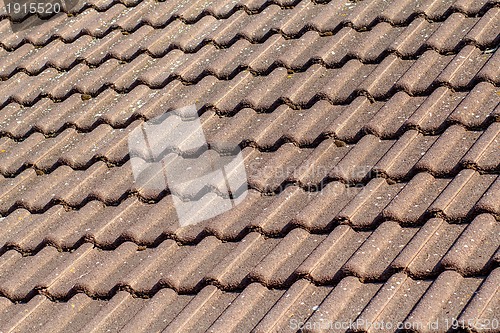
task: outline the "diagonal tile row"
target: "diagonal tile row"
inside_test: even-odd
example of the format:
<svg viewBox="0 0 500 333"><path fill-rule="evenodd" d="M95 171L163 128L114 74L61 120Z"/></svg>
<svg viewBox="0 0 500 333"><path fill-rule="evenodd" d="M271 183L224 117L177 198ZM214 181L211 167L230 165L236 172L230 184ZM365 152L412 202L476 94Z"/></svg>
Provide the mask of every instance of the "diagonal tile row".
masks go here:
<svg viewBox="0 0 500 333"><path fill-rule="evenodd" d="M371 134L364 135L356 144L347 145L332 138L326 138L315 148L300 148L291 143L285 143L274 152L262 152L252 147L245 147L242 152L242 165L245 169L248 187L264 194L281 193L287 186L295 184L310 192L320 190L334 179L349 184L365 183L381 174L393 181L409 181L418 172L428 172L437 177L453 177L461 168L469 168L463 172L481 171L498 172L499 166L498 154L499 150L500 123L494 122L484 131L468 131L460 125L452 125L440 136L425 136L414 130L408 130L397 140L382 140ZM52 139L46 139L40 134L34 134L20 144L21 149L0 143L2 168L0 170L9 176L0 175L0 212L5 214L20 206L34 212L42 211L57 203L63 203L78 209L90 200L98 200L107 204L118 204L131 194L138 194L141 199L157 201L169 193L185 199L194 199L209 192L224 193L225 184L221 184L217 177L205 183L187 188L147 185L157 179L153 175L165 172L164 168L157 170L157 163L151 163L148 167L148 184L134 177L134 165L145 162L139 156L124 161L128 151L127 138L123 130L116 130L120 145L110 145L111 157L115 152L122 160L116 160L121 166L111 167L106 164L115 162L104 154L105 162L99 160L97 148L94 144L86 145L78 141L80 135L76 135L72 129L68 135L58 135L59 140L73 135L73 140L66 140L56 146ZM110 129L108 125L102 125L89 135L92 139L106 136ZM167 146L167 154L174 156L179 162L192 160L169 152ZM205 161L204 156L219 155L210 150L198 158ZM88 154L80 154L82 147L87 148ZM495 175L482 175L484 179L495 178ZM72 169L73 165L84 169ZM43 149L35 144L41 142ZM3 141L13 142L6 137ZM63 149L60 156L59 146Z"/></svg>
<svg viewBox="0 0 500 333"><path fill-rule="evenodd" d="M398 25L408 25L416 16L423 15L430 20L443 21L454 12L461 12L469 16L483 15L488 9L497 5L497 1L448 0L439 2L430 0L423 4L412 1L389 1L377 0L361 6L355 2L347 2L331 1L325 4L315 3L309 0L303 0L296 5L289 8L267 3L264 10L256 14L248 13L244 10L232 11L227 19L218 19L214 16L199 14L204 9L193 4L193 10L198 12L195 20L188 23L182 19L176 19L176 14L170 15L173 4L167 1L143 1L137 6L128 8L122 4L116 4L103 13L90 8L75 16L59 15L42 24L36 24L39 19L33 16L23 22L29 28L13 33L8 19L0 21L0 38L2 47L11 50L16 49L27 43L43 47L55 39L61 39L66 42L72 42L84 35L101 38L115 30L119 30L131 33L146 25L162 30L162 36L171 36L165 39L184 41L179 46L185 49L194 47L204 40L212 40L220 44L239 36L255 41L265 39L269 36L278 32L291 36L303 33L305 29L323 32L336 32L348 25L361 29L371 28L381 21L385 21Z"/></svg>
<svg viewBox="0 0 500 333"><path fill-rule="evenodd" d="M90 1L80 2L71 8L61 8L66 12L74 15L79 14L84 10L91 7L98 11L103 12L108 10L116 4L121 4L127 7L134 7L139 5L146 6L150 5L162 6L158 9L166 14L167 20L172 20L178 18L188 22L193 23L199 20L204 16L210 15L220 19L229 17L239 10L244 10L250 14L256 14L272 4L278 5L284 9L288 9L293 6L297 5L297 1L287 0L255 0L233 1L223 0L199 1L194 1L182 0L175 3L170 3L152 4L150 0L92 0ZM487 4L496 2L483 0L478 1L464 0L447 0L442 3L437 5L431 1L418 4L411 1L395 2L392 6L387 6L381 14L377 16L377 20L382 21L393 21L398 25L408 19L404 14L407 12L415 14L424 14L433 19L441 17L448 11L453 10L459 12L472 14L480 11ZM358 10L356 2L345 5L344 14L348 14L350 10L356 10L362 15L368 15L360 7ZM4 18L10 17L4 6L6 0L0 0L0 18ZM328 3L328 0L314 2L320 4ZM382 4L376 4L374 8L381 8Z"/></svg>
<svg viewBox="0 0 500 333"><path fill-rule="evenodd" d="M305 280L298 280L287 290L269 289L258 283L252 283L240 292L228 292L211 285L206 286L196 295L178 295L171 289L160 289L151 299L135 298L125 291L119 291L108 301L94 300L84 294L76 294L66 302L52 302L45 296L37 295L26 303L16 304L5 298L0 298L0 319L2 332L12 330L31 332L34 328L56 332L84 332L105 330L109 332L250 332L292 332L301 329L305 332L343 332L347 329L369 332L391 332L399 325L420 333L461 327L483 332L496 330L498 324L490 319L499 317L498 286L500 282L500 269L495 269L485 277L465 278L453 271L445 271L434 280L415 280L402 273L393 274L385 283L363 283L351 276L343 278L337 286L317 286Z"/></svg>
<svg viewBox="0 0 500 333"><path fill-rule="evenodd" d="M500 90L488 82L481 82L468 92L458 92L446 87L439 87L428 96L411 96L403 91L395 93L389 100L382 102L372 101L365 96L358 96L348 105L331 105L328 101L320 100L307 109L295 110L286 105L281 105L268 113L259 113L254 110L245 108L234 114L225 114L221 117L218 113L207 112L200 115L205 134L212 146L216 146L218 140L232 143L251 142L258 146L272 150L280 140L293 142L301 146L312 146L320 136L332 137L348 143L354 143L367 133L386 139L400 137L406 129L416 129L427 134L441 133L451 124L459 123L470 129L478 129L485 128L490 120L500 119ZM125 118L119 116L115 108L131 106L140 101L144 104L143 111L139 110L131 117L151 119L162 114L167 105L171 105L174 101L170 98L164 102L147 99L146 91L136 97L133 90L129 95L131 100L124 101L120 100L108 110L98 106L105 101L98 100L85 106L84 111L79 108L64 113L65 120L77 128L87 131L92 129L90 121L81 120L71 116L72 112L90 113L89 108L94 107L94 112L99 112L102 120L114 127L121 127L125 122ZM24 111L10 104L10 109L3 120L5 131L16 138L28 134L36 127L43 133L57 132L63 125L62 120L57 119L58 123L43 127L42 120L46 123L54 123L50 118L44 117L32 127L27 127ZM44 116L36 106L29 110L39 116ZM111 95L106 101L112 102Z"/></svg>
<svg viewBox="0 0 500 333"><path fill-rule="evenodd" d="M379 23L370 30L359 32L349 26L342 29L334 35L325 36L313 31L308 31L297 39L285 39L281 34L273 35L259 45L241 38L228 48L220 48L213 44L201 44L193 50L198 52L187 54L175 47L180 47L182 39L165 37L165 32L148 26L143 26L133 33L124 35L119 31L114 31L99 40L86 35L67 45L58 39L40 49L28 43L12 52L0 48L0 77L5 79L20 71L25 71L34 76L49 67L67 71L82 62L90 66L98 66L111 58L129 62L141 54L146 53L154 58L164 57L160 63L168 66L170 74L188 81L194 81L206 73L211 73L220 78L232 77L243 68L261 73L268 72L279 63L288 69L302 69L313 61L320 61L327 67L338 67L349 59L355 58L365 62L380 62L389 52L396 52L406 58L415 58L426 49L433 49L443 53L458 52L465 42L483 47L492 46L498 38L497 32L500 28L500 7L492 7L481 17L467 17L460 13L455 13L449 16L444 23L428 22L424 17L417 17L408 27L395 27L385 22ZM141 57L143 62L148 62L148 58ZM196 61L203 57L203 62Z"/></svg>
<svg viewBox="0 0 500 333"><path fill-rule="evenodd" d="M253 148L245 148L242 153L247 155L245 162L249 187L265 192L276 192L285 184L296 184L309 189L321 189L324 184L331 180L338 180L351 184L361 183L381 174L389 179L401 181L410 180L417 172L425 171L441 177L452 175L464 167L473 167L482 171L498 172L500 164L498 158L500 150L500 123L494 123L483 133L467 131L459 125L450 126L441 136L424 136L413 130L406 131L399 140L382 140L370 134L366 135L355 145L344 145L333 139L327 139L319 144L317 148L301 148L289 143L283 145L275 152L263 153Z"/></svg>
<svg viewBox="0 0 500 333"><path fill-rule="evenodd" d="M289 117L292 110L285 111L283 107L271 114L257 115L252 111L248 112L241 111L235 118L223 118L227 123L221 126L221 119L212 113L204 113L202 120L206 142L211 148L222 153L229 147L242 146L246 170L250 186L261 191L275 191L283 182L297 183L303 186L314 186L327 179L340 179L349 183L359 182L379 172L392 179L408 179L417 171L427 171L435 175L448 175L464 167L472 167L478 170L491 172L498 171L500 150L500 123L494 121L485 130L475 131L466 130L462 125L450 125L439 135L425 135L416 130L408 129L397 139L381 139L371 134L364 135L353 145L330 137L336 130L327 127L320 132L315 125L314 116L319 118L330 110L319 114L308 110L307 125L316 130L317 137L306 141L299 138L303 135L311 135L314 131L305 130L300 132L280 122L278 128L271 125L288 116L290 122L295 121L294 117ZM0 138L0 174L4 177L15 178L27 169L34 168L40 176L55 181L48 175L64 164L75 170L85 170L91 168L100 161L107 163L113 170L102 168L91 176L98 178L118 173L132 184L128 141L131 132L144 122L137 120L125 129L114 129L105 123L88 133L82 133L70 127L55 137L46 137L40 133L34 133L25 140L16 141L7 137ZM85 172L77 172L68 177L88 178ZM307 145L300 147L304 141L313 144L311 148ZM162 156L171 152L166 145ZM250 125L255 122L263 124L256 127ZM293 132L292 139L286 135Z"/></svg>
<svg viewBox="0 0 500 333"><path fill-rule="evenodd" d="M49 246L42 249L36 255L26 257L14 250L7 251L0 256L0 293L14 301L26 299L37 290L42 290L45 294L57 299L64 299L76 291L83 291L88 295L100 297L110 296L118 287L125 288L138 294L151 295L157 288L167 286L181 293L194 293L208 283L216 285L225 290L241 289L250 281L257 281L268 287L284 287L303 275L318 284L332 284L347 275L357 276L363 280L377 281L384 280L396 271L404 271L414 277L427 278L434 276L445 269L452 269L467 277L481 275L495 263L500 243L500 225L491 214L478 215L470 224L450 224L439 218L430 219L422 228L402 227L396 222L384 222L373 231L354 231L351 227L344 225L337 226L329 235L316 235L299 228L293 229L283 238L267 238L256 232L251 232L238 242L223 242L212 236L208 236L195 246L178 246L174 240L166 240L154 248L142 249L132 242L125 242L112 251L105 251L94 248L92 244L85 243L72 252L59 252L56 248Z"/></svg>
<svg viewBox="0 0 500 333"><path fill-rule="evenodd" d="M106 206L98 201L90 201L78 210L68 210L62 205L53 205L43 214L30 213L27 209L17 209L3 218L0 233L0 245L4 252L13 247L24 253L36 252L48 244L61 249L71 249L84 242L90 242L101 248L115 248L125 241L131 241L140 245L155 246L167 239L173 239L184 244L195 244L212 234L223 241L234 241L242 239L253 229L267 236L283 235L296 226L315 232L326 233L339 223L348 224L357 230L373 230L380 222L388 220L398 221L402 225L421 225L428 217L439 216L453 222L465 221L482 212L489 212L496 216L500 215L500 181L497 175L481 175L471 170L464 170L453 179L435 178L427 173L419 173L408 183L390 184L382 178L372 179L365 187L348 187L338 182L329 183L319 192L307 192L296 186L289 186L276 196L264 196L251 189L241 204L218 216L200 223L183 227L180 226L171 196L167 196L154 205L141 202L133 196L114 206ZM205 204L214 199L210 194L201 199L193 214L201 214Z"/></svg>
<svg viewBox="0 0 500 333"><path fill-rule="evenodd" d="M266 7L272 4L275 4L285 8L293 7L298 2L295 0L255 0L233 1L223 0L201 1L192 1L184 0L162 3L161 5L150 0L91 0L83 2L77 2L73 7L69 8L64 7L60 10L73 15L81 14L85 9L92 8L100 12L104 12L108 10L116 4L121 4L127 7L132 7L141 6L145 7L154 5L161 6L161 10L166 14L169 20L173 20L179 18L185 21L192 22L198 21L203 16L210 15L219 18L227 18L233 14L238 10L244 10L250 13L254 14L261 11ZM0 18L12 18L4 6L6 0L0 0ZM477 10L481 6L476 4L473 8L462 8L458 5L457 9L466 10ZM24 15L21 13L16 15L17 20L28 18L31 14ZM318 3L326 2L328 1L318 1ZM43 14L39 17L44 17Z"/></svg>
<svg viewBox="0 0 500 333"><path fill-rule="evenodd" d="M398 92L385 102L372 102L365 96L359 96L347 105L331 105L328 101L320 100L307 109L295 110L286 105L282 105L268 113L258 113L254 110L245 108L236 113L228 108L222 110L232 117L221 117L209 109L202 112L201 118L206 137L214 137L213 145L218 140L228 141L234 144L246 141L254 142L259 147L267 148L274 147L281 138L294 142L301 146L309 146L322 136L331 136L350 143L355 142L365 133L371 133L382 138L396 138L401 131L410 128L417 128L425 133L440 132L450 124L459 123L469 128L483 128L484 124L493 119L500 119L500 90L488 82L482 82L474 86L470 92L456 92L446 87L439 87L427 97L413 97L404 92ZM176 106L186 106L175 102L180 96L169 93L167 89L154 90L142 85L135 88L127 94L119 94L111 90L106 90L95 98L82 101L79 94L71 95L68 99L57 103L45 98L30 107L23 107L16 103L12 103L3 108L0 114L0 132L4 135L20 140L26 140L31 133L39 132L49 136L59 135L67 129L73 127L79 131L88 132L95 130L100 124L108 124L114 128L125 128L138 119L152 119L161 115ZM219 108L224 106L212 98L210 102ZM235 94L229 94L228 99L238 98ZM109 142L100 136L99 141ZM193 97L199 100L200 93ZM201 109L204 105L197 104Z"/></svg>
<svg viewBox="0 0 500 333"><path fill-rule="evenodd" d="M471 90L478 82L487 81L496 85L500 82L500 53L486 54L474 46L468 44L456 55L441 55L433 50L428 50L417 60L404 60L393 54L388 55L379 65L362 63L356 59L350 60L341 68L328 69L318 64L312 64L306 71L291 74L283 67L276 68L269 75L257 76L247 71L241 71L235 77L228 80L220 80L213 75L204 76L195 84L186 84L176 78L168 71L160 70L163 66L160 60L141 55L128 64L122 64L116 59L109 60L97 68L90 68L82 63L67 72L59 72L51 67L36 76L30 76L22 72L5 81L0 81L0 105L5 106L12 101L25 105L31 105L46 96L58 100L63 100L76 93L96 96L109 88L121 92L125 92L143 84L155 89L163 88L171 96L175 96L176 100L168 106L176 108L197 103L208 106L213 106L221 110L233 110L248 106L260 110L273 108L286 102L297 106L310 106L320 99L325 99L336 104L345 104L351 102L357 95L364 94L375 100L387 99L399 91L404 91L411 95L429 95L439 86L449 86L457 90Z"/></svg>
<svg viewBox="0 0 500 333"><path fill-rule="evenodd" d="M498 291L498 284L500 273L498 269L492 271L486 278L464 278L452 271L444 271L436 280L414 280L401 273L393 275L386 283L377 285L360 283L357 279L350 277L344 278L321 303L318 308L313 307L312 317L303 318L310 314L301 312L294 316L290 312L301 302L310 303L315 301L314 297L306 296L310 290L292 294L292 289L297 290L299 286L294 285L285 295L294 296L290 301L280 300L283 305L288 305L287 309L276 306L271 309L266 319L260 322L257 331L266 332L273 331L267 328L273 320L286 330L298 322L303 324L304 332L344 332L348 329L366 332L393 332L399 327L414 332L439 332L453 329L452 323L457 327L468 327L480 331L495 330L496 323L491 326L491 318L498 318L498 298L494 298ZM291 321L286 315L296 317L296 321Z"/></svg>

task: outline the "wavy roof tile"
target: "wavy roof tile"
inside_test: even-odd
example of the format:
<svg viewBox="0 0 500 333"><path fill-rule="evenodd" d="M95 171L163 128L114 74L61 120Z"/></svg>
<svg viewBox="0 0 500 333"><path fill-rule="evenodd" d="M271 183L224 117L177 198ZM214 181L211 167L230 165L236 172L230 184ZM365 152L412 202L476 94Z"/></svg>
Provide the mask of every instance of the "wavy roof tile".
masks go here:
<svg viewBox="0 0 500 333"><path fill-rule="evenodd" d="M494 0L313 1L309 0L120 1L82 1L54 17L12 16L0 0L0 332L392 332L398 329L420 333L453 330L492 332L500 331L500 175L500 2ZM232 147L240 147L249 190L234 208L194 225L180 226L175 202L197 198L201 204L192 214L211 209L216 185L180 189L172 184L158 189L136 181L130 149L130 134L148 123L188 105L196 105L208 148L229 155ZM173 151L182 158L193 158L193 152ZM161 158L173 152L164 148Z"/></svg>

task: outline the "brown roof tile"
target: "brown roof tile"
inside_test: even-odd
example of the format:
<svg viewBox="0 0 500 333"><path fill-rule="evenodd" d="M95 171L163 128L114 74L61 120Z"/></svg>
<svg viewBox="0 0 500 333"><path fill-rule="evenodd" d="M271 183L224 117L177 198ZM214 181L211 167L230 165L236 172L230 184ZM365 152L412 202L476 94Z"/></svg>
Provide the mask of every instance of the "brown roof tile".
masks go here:
<svg viewBox="0 0 500 333"><path fill-rule="evenodd" d="M92 1L65 8L66 13L41 20L33 15L20 15L15 25L0 0L0 277L0 331L111 332L254 332L318 331L394 332L396 328L376 324L402 325L413 332L446 331L452 323L472 332L495 331L491 326L498 315L499 213L499 133L500 105L498 50L499 5L497 0L312 1L308 0L194 1ZM129 134L147 121L193 103L197 109L208 146L225 155L241 147L248 184L247 196L232 209L198 224L180 227L174 200L199 197L201 205L189 213L198 214L224 195L220 183L152 189L134 180L131 164L150 155L145 149L128 147ZM172 150L189 167L194 151ZM164 172L153 166L147 172Z"/></svg>
<svg viewBox="0 0 500 333"><path fill-rule="evenodd" d="M126 242L114 249L103 251L84 243L74 252L59 252L51 246L44 247L37 253L24 258L17 250L6 251L0 258L1 271L0 292L11 299L21 300L30 297L37 289L52 297L63 299L75 292L84 292L89 295L105 297L118 288L125 288L139 295L152 295L160 286L172 288L181 293L193 293L209 282L228 290L235 290L246 287L249 281L258 281L266 286L288 286L301 277L307 277L320 284L334 283L343 277L353 275L368 281L381 281L396 271L403 271L419 279L429 279L446 269L454 270L466 276L473 276L484 273L490 268L498 246L498 226L492 215L484 214L475 218L470 225L450 224L440 219L430 219L422 228L401 226L395 222L385 222L372 232L366 231L356 231L345 225L337 226L328 236L311 234L300 228L293 229L283 238L265 238L257 232L250 233L240 241L223 243L211 235L195 245L177 245L173 240L165 240L155 247L142 249L132 242Z"/></svg>
<svg viewBox="0 0 500 333"><path fill-rule="evenodd" d="M26 304L15 305L7 301L1 314L7 316L18 307L22 308L42 325L46 322L45 312L52 308L55 317L60 319L54 329L67 329L79 327L90 319L85 328L128 330L143 330L154 327L162 329L214 330L222 325L232 331L247 330L260 321L256 329L260 331L267 328L266 323L275 327L288 327L301 324L305 331L331 331L343 323L359 329L371 321L391 323L404 322L411 327L419 327L418 331L427 331L427 325L436 321L445 326L448 318L442 310L441 302L445 304L445 309L457 314L464 308L462 318L470 319L469 324L478 323L477 311L495 315L494 297L496 269L486 278L462 278L457 272L445 271L435 281L423 280L414 280L403 273L394 274L386 283L362 283L355 277L347 277L334 287L317 287L304 280L299 280L285 293L268 289L257 283L251 284L241 293L228 293L211 286L204 287L197 296L182 296L172 293L170 289L162 289L149 300L133 298L126 292L120 291L108 301L93 300L82 294L76 294L66 303L53 303L43 296L35 296ZM31 323L25 316L12 317L12 322L3 322L5 327L25 327ZM470 304L463 303L465 294L480 291ZM242 322L229 319L243 312L249 320ZM163 315L162 320L153 320ZM192 327L195 322L200 326ZM486 292L488 297L481 297ZM124 319L132 319L127 323ZM367 329L375 329L373 325Z"/></svg>

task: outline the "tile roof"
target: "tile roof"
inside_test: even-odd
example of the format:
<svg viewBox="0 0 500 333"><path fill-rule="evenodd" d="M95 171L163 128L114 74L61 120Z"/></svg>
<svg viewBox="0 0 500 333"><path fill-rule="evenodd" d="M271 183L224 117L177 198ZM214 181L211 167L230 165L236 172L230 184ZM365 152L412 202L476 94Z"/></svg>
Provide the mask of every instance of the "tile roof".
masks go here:
<svg viewBox="0 0 500 333"><path fill-rule="evenodd" d="M500 123L500 2L496 0L408 0L396 1L226 0L194 1L114 0L81 2L44 22L34 15L12 18L0 0L0 295L0 332L278 332L395 331L398 327L415 332L435 332L458 329L480 332L500 332ZM181 193L175 188L149 188L135 181L128 138L147 121L194 103L198 109L208 147L224 155L236 144L241 148L248 182L248 195L234 208L198 224L179 226L174 198L199 196L201 212L209 207L213 194L195 188Z"/></svg>

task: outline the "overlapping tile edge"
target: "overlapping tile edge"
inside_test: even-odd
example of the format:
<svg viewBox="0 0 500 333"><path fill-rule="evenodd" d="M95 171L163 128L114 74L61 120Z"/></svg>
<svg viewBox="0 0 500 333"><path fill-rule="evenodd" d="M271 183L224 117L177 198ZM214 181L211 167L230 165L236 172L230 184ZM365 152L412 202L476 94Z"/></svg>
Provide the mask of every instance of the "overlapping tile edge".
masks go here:
<svg viewBox="0 0 500 333"><path fill-rule="evenodd" d="M69 300L75 293L83 292L92 297L106 299L113 295L118 290L126 290L137 296L150 297L163 288L170 288L181 294L195 294L204 287L211 284L225 291L236 291L244 289L250 282L258 282L267 287L282 289L290 287L297 279L305 278L318 285L334 285L344 277L355 276L366 282L383 282L392 275L401 271L417 280L434 278L446 270L455 270L466 278L487 274L498 262L499 225L491 214L480 214L469 224L450 224L439 218L430 219L421 227L403 227L392 221L382 223L373 231L356 231L347 225L336 226L330 234L312 234L300 228L295 228L282 238L267 238L257 232L250 232L239 242L223 242L212 236L206 237L196 245L178 245L175 241L165 240L156 247L142 249L134 243L126 242L114 249L103 251L85 243L71 252L59 252L54 248L47 246L34 255L25 257L14 250L5 252L0 258L3 271L0 275L0 293L12 300L25 302L40 292L54 300ZM442 257L429 259L430 254Z"/></svg>
<svg viewBox="0 0 500 333"><path fill-rule="evenodd" d="M309 8L317 18L314 24L300 24L297 30L310 26L315 26L317 30L322 31L323 24L327 23L332 31L338 30L344 26L350 25L363 29L369 26L373 26L380 22L386 22L398 25L404 25L409 23L417 16L423 15L430 21L438 21L442 20L452 13L461 13L467 16L481 16L489 8L498 4L496 0L482 1L461 1L446 0L440 6L430 3L420 7L415 3L402 3L400 8L396 6L392 8L380 0L370 4L373 8L384 7L382 12L379 16L380 8L376 11L368 11L362 6L356 6L355 2L346 7L343 3L337 3L330 1L321 2L303 1L298 1L288 6L281 7L266 0L261 7L265 10L247 13L244 9L230 10L227 18L218 19L205 11L203 6L210 6L210 2L203 2L200 9L196 3L192 6L173 8L171 3L167 2L141 1L139 6L130 8L120 4L116 4L104 13L100 13L91 8L86 10L91 17L86 20L92 22L93 17L101 15L117 23L104 29L104 22L98 22L97 26L79 30L55 29L69 34L66 38L60 35L65 41L72 41L84 34L89 34L95 37L101 37L118 28L129 33L135 31L144 25L148 25L161 29L174 22L181 24L193 25L200 23L229 20L229 26L234 25L234 21L241 21L243 17L269 13L273 15L285 8L285 15L292 14L292 21L297 11L302 11ZM37 31L37 26L31 36L35 40L28 40L15 34L2 43L5 48L12 50L29 41L34 44L41 46L57 38L56 36ZM63 15L49 22L49 26L41 29L51 30L58 25L68 25L68 22L82 24L80 14L69 18ZM323 11L326 16L317 14L316 10L329 7L336 12L347 10L342 17L333 22L328 22L329 10ZM4 18L0 30L0 35L5 35L8 31L5 24L10 22ZM192 10L192 13L174 13L179 10ZM158 15L158 12L170 12L174 15ZM134 20L126 17L130 12L133 18L139 18ZM13 42L12 37L19 40ZM191 20L185 19L191 15ZM265 33L270 29L263 29ZM25 32L21 34L30 36ZM277 23L282 23L279 19ZM151 8L147 8L149 4Z"/></svg>
<svg viewBox="0 0 500 333"><path fill-rule="evenodd" d="M397 320L417 324L412 331L432 332L433 322L439 321L440 327L451 326L451 321L439 316L441 311L447 311L457 322L455 328L464 327L474 331L493 331L486 326L489 312L493 311L498 303L495 296L498 291L498 280L499 268L488 275L474 278L464 278L454 271L445 271L435 280L414 280L402 273L397 273L384 283L361 283L357 278L350 276L343 279L335 286L316 286L305 279L296 281L288 291L267 288L257 283L252 283L240 293L220 291L216 286L207 286L196 295L178 295L170 289L162 289L149 300L133 297L125 291L119 291L108 301L95 300L83 294L76 294L67 303L55 303L42 295L38 295L25 304L13 304L2 298L1 308L11 317L4 323L4 327L29 328L30 323L23 322L27 312L41 329L46 328L53 330L78 329L83 327L83 331L116 327L122 331L147 332L153 328L170 331L189 331L200 326L209 332L228 331L251 331L264 332L300 323L308 332L331 331L337 318L339 323L353 323L358 330L368 330L360 325L377 322L373 318L384 320ZM234 320L236 313L253 314L244 321ZM471 302L463 303L467 294L473 294ZM399 310L396 318L390 315L396 306ZM53 312L53 317L47 318L45 311ZM371 318L362 322L356 322L356 318ZM353 315L353 309L359 309L359 315ZM295 320L290 321L291 314Z"/></svg>
<svg viewBox="0 0 500 333"><path fill-rule="evenodd" d="M48 48L42 53L39 48L26 47L18 52L3 51L1 59L5 64L0 75L5 80L20 72L30 75L37 75L49 68L53 68L60 72L67 71L81 64L91 67L99 66L112 58L128 64L138 58L148 62L168 56L177 61L176 68L185 67L184 63L191 62L198 51L212 59L223 57L234 48L244 56L244 51L258 57L251 62L245 58L238 68L225 68L223 72L214 71L212 63L204 63L200 75L175 74L181 81L192 84L200 81L204 72L226 80L235 77L243 68L252 71L257 75L268 75L276 65L295 71L304 71L308 66L308 62L315 61L328 68L342 67L348 60L355 59L367 64L372 63L377 64L391 53L405 60L415 60L427 50L431 49L443 55L457 54L465 45L473 45L484 51L496 45L493 22L498 14L498 7L491 7L484 16L467 18L461 14L452 14L443 22L427 22L423 17L416 17L407 27L393 26L385 22L379 23L371 29L358 31L348 25L337 33L327 34L308 30L292 37L286 39L280 34L271 35L264 41L233 40L230 44L220 45L216 42L210 44L202 43L194 49L180 50L176 49L178 35L166 47L149 49L150 46L140 39L151 39L150 32L139 29L135 34L115 34L110 38L106 38L94 40L85 38L66 44L56 41L44 47ZM259 48L265 49L274 45L279 46L283 53L289 53L296 47L302 48L305 42L311 50L327 46L341 37L345 39L346 35L354 43L359 45L356 50L351 50L342 58L340 54L335 57L328 55L323 59L320 53L311 53L298 61L287 63L287 58L280 58L278 63L259 64ZM432 32L432 36L418 47L406 45L396 45L416 27ZM387 40L378 41L383 47L373 50L369 49L366 44L382 33L386 34ZM459 33L450 35L449 26ZM101 48L100 42L104 44L104 52L95 52ZM125 48L125 44L138 45L134 48ZM57 58L53 53L64 54ZM42 55L42 59L38 60L38 52ZM472 26L473 30L467 31Z"/></svg>
<svg viewBox="0 0 500 333"><path fill-rule="evenodd" d="M108 60L96 70L85 65L78 65L68 72L60 72L50 68L35 77L20 72L0 84L5 91L0 98L3 107L12 102L27 106L31 106L45 98L53 100L65 100L75 94L81 94L96 97L110 89L120 93L126 93L144 84L153 90L182 88L182 96L196 96L205 107L210 106L224 110L237 110L247 106L257 109L271 109L281 104L289 104L295 108L309 107L319 100L324 99L334 104L347 104L353 101L356 96L363 94L372 100L379 101L387 100L399 91L404 91L411 95L428 96L438 87L446 86L459 91L468 91L481 82L488 82L498 86L498 75L494 72L499 62L495 53L491 56L471 45L466 45L454 56L443 56L431 49L424 52L418 60L402 60L392 54L387 55L375 69L375 65L362 63L355 59L348 60L342 67L329 69L318 64L310 63L308 67L292 75L288 74L286 68L276 67L268 74L261 76L239 69L227 80L218 79L209 72L202 71L194 85L180 81L179 75L168 72L160 73L146 56L136 58L137 61L123 65L117 60ZM235 105L224 105L228 98L220 93L238 87L244 88L241 92L248 96ZM297 82L302 82L305 76L316 77L322 88L317 90L312 94ZM273 82L272 86L281 85L281 91L268 91L266 98L253 96L262 90L263 81ZM328 80L347 80L351 83L334 88L324 84ZM427 75L423 76L421 72L415 72L417 67L425 70ZM31 89L19 90L17 83ZM400 76L400 79L390 84L392 78ZM200 94L199 87L204 87L205 94ZM55 83L59 82L65 82L64 88ZM207 93L215 96L208 98ZM216 96L221 100L212 100ZM125 73L135 73L132 76ZM461 70L458 74L457 67Z"/></svg>

